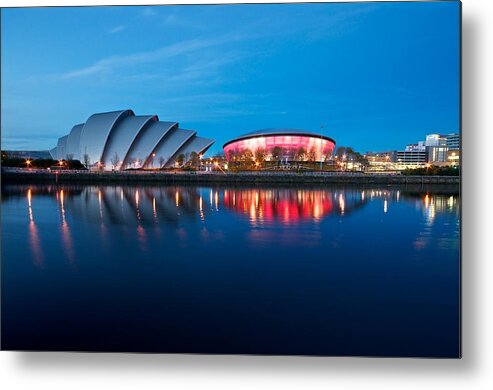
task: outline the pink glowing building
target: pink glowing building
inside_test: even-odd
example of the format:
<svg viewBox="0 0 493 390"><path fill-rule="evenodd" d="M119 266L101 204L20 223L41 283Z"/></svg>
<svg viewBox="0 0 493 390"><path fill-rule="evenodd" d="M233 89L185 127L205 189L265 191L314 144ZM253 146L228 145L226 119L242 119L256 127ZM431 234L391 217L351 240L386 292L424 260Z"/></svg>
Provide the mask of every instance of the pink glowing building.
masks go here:
<svg viewBox="0 0 493 390"><path fill-rule="evenodd" d="M230 160L237 154L241 153L248 149L255 155L256 151L261 150L265 151L266 160L280 159L288 161L301 160L306 160L325 161L333 154L335 146L335 141L328 137L308 131L293 129L281 129L265 129L245 134L224 144L223 148L227 159Z"/></svg>

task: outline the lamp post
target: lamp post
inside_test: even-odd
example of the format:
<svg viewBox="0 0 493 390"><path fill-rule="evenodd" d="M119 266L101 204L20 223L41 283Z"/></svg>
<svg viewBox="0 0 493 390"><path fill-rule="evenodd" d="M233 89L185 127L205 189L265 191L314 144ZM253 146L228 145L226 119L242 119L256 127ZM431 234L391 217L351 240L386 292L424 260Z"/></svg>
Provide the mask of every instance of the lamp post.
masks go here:
<svg viewBox="0 0 493 390"><path fill-rule="evenodd" d="M323 130L324 126L322 124L320 127L320 170L322 171L323 168L322 161L323 148L322 144L323 140Z"/></svg>

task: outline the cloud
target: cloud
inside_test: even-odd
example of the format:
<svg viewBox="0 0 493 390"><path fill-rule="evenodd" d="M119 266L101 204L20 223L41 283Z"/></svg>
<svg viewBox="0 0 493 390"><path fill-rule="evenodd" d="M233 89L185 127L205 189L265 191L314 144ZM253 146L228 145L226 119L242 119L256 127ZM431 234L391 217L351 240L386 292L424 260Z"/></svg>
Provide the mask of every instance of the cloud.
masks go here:
<svg viewBox="0 0 493 390"><path fill-rule="evenodd" d="M127 55L116 55L104 58L88 66L52 76L50 77L55 80L65 80L88 76L93 76L99 74L114 73L116 69L141 64L151 63L168 60L183 55L188 54L206 49L223 45L244 39L245 38L239 35L232 34L227 36L219 38L195 39L187 40L149 51L135 53Z"/></svg>
<svg viewBox="0 0 493 390"><path fill-rule="evenodd" d="M211 48L217 48L228 44L259 39L273 39L304 34L306 41L312 41L336 34L347 27L347 21L352 19L358 15L373 11L375 7L366 6L364 7L355 7L348 11L342 11L334 12L329 18L325 15L314 18L308 29L293 22L291 15L287 16L281 15L273 21L269 18L265 19L259 19L250 24L237 27L236 31L229 32L221 36L189 39L152 50L123 55L115 55L103 58L87 66L62 73L43 77L32 77L28 80L45 79L53 81L71 80L89 76L102 76L109 75L125 79L148 79L159 78L161 74L166 74L166 68L173 68L173 74L166 76L176 81L196 79L207 72L207 68L215 67L213 61L207 62L203 56L211 52ZM132 70L133 66L160 63L160 74L152 73L142 69L130 76L120 74L126 70ZM165 24L181 25L192 22L179 17L176 13L169 13L163 17ZM141 11L141 15L150 16L159 14L154 8L147 7ZM115 27L108 32L112 34L122 31L126 26L121 25ZM177 57L186 63L177 66L176 61L172 64L166 61ZM190 57L196 53L193 63ZM262 28L267 24L269 29ZM223 52L215 54L222 56ZM229 58L229 63L235 60ZM192 64L187 67L187 61ZM230 50L224 50L226 54Z"/></svg>
<svg viewBox="0 0 493 390"><path fill-rule="evenodd" d="M180 16L175 12L171 12L164 15L163 22L166 27L171 28L184 28L188 30L194 30L205 31L209 29L207 25L202 23L202 21L199 22L197 19L192 19Z"/></svg>
<svg viewBox="0 0 493 390"><path fill-rule="evenodd" d="M108 31L109 34L114 34L122 31L126 28L124 27L126 26L121 25L117 26L113 28Z"/></svg>
<svg viewBox="0 0 493 390"><path fill-rule="evenodd" d="M154 16L158 14L154 7L146 7L142 9L140 13L142 16L151 17L149 16Z"/></svg>

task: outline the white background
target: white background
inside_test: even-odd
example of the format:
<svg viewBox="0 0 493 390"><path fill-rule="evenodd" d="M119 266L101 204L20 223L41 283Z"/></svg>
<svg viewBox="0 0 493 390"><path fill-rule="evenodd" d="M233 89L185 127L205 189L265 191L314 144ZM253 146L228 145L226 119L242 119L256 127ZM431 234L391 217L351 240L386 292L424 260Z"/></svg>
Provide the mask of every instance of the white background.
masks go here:
<svg viewBox="0 0 493 390"><path fill-rule="evenodd" d="M493 221L490 183L493 179L493 98L492 94L493 86L493 0L463 0L463 205L462 209L463 233L463 358L458 360L279 357L170 355L61 353L36 353L0 352L0 388L5 389L94 389L98 388L121 389L174 388L197 389L249 389L254 388L316 389L320 388L369 389L472 389L493 388L493 330L492 311L493 285L492 258L488 243L493 241L493 231L488 231ZM47 0L2 0L2 6L39 5L126 4L161 4L167 1L145 0L67 0L63 1ZM174 0L175 3L208 3L200 0ZM216 3L229 1L211 0Z"/></svg>

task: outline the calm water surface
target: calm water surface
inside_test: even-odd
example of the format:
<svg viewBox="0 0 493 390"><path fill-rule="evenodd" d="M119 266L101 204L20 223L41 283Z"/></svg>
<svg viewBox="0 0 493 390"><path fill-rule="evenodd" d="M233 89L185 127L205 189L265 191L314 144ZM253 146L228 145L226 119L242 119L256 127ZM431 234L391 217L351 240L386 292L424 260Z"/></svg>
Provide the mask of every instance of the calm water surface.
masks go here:
<svg viewBox="0 0 493 390"><path fill-rule="evenodd" d="M437 188L306 188L302 189L258 187L94 186L4 185L2 189L2 345L3 349L276 354L300 354L457 357L459 352L459 199L457 191Z"/></svg>

